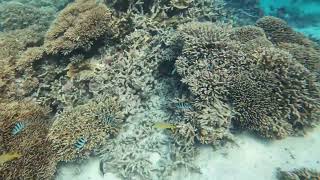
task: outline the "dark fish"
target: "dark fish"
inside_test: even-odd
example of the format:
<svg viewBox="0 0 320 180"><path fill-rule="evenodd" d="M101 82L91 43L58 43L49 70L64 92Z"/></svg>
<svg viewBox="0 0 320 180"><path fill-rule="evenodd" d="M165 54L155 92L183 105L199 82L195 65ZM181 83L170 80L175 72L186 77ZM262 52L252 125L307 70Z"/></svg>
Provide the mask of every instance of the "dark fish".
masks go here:
<svg viewBox="0 0 320 180"><path fill-rule="evenodd" d="M104 162L101 160L100 159L99 168L100 171L101 173L103 177L105 173L104 165Z"/></svg>
<svg viewBox="0 0 320 180"><path fill-rule="evenodd" d="M16 122L13 128L11 133L13 134L11 135L15 135L19 133L25 128L25 124L21 122L17 122L17 124Z"/></svg>

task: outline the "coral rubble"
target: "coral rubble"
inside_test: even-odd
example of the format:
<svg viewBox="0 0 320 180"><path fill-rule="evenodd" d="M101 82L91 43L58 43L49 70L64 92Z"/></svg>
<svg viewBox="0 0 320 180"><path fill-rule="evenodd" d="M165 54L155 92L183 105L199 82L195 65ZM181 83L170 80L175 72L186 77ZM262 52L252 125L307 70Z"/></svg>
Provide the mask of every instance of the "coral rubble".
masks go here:
<svg viewBox="0 0 320 180"><path fill-rule="evenodd" d="M320 178L320 173L314 170L305 168L300 168L302 169L297 169L290 171L284 171L280 169L277 172L277 178L280 180L304 180L309 179L316 180Z"/></svg>

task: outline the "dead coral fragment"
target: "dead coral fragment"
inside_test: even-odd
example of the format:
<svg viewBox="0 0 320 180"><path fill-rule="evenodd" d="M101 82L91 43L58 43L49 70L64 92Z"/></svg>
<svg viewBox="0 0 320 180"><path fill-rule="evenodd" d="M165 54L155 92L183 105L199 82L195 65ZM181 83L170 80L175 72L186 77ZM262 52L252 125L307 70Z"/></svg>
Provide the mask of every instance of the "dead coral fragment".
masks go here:
<svg viewBox="0 0 320 180"><path fill-rule="evenodd" d="M77 0L77 1L68 5L59 15L48 31L46 37L44 45L48 54L68 54L77 49L89 50L95 41L99 38L105 35L112 37L117 34L118 29L117 24L117 19L113 16L111 11L104 5L100 3L96 3L95 0Z"/></svg>
<svg viewBox="0 0 320 180"><path fill-rule="evenodd" d="M54 149L59 156L59 161L69 161L74 160L77 158L83 158L89 155L96 148L101 145L111 136L117 134L117 125L121 124L122 118L120 111L120 107L116 98L104 98L100 100L94 99L83 105L80 105L74 108L67 109L57 117L52 126L49 133L48 138L52 140ZM104 116L109 114L115 117L115 122L118 122L113 125L108 125L104 123Z"/></svg>
<svg viewBox="0 0 320 180"><path fill-rule="evenodd" d="M280 169L277 170L277 179L280 180L316 180L320 179L320 172L317 171L312 169L302 168L300 169L296 169L292 171L284 171Z"/></svg>

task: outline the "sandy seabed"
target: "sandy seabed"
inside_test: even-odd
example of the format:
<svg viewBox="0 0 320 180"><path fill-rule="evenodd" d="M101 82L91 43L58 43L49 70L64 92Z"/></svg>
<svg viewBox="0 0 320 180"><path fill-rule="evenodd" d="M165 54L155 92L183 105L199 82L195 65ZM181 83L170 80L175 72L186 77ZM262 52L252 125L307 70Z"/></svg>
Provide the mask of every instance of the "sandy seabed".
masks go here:
<svg viewBox="0 0 320 180"><path fill-rule="evenodd" d="M276 168L280 168L283 170L290 170L294 168L299 168L303 167L316 169L320 169L320 126L303 137L290 137L283 140L271 141L263 141L247 134L243 134L236 137L236 141L239 146L222 148L214 151L211 147L201 147L199 156L195 159L195 164L201 168L201 174L196 173L192 173L184 169L176 170L169 179L176 180L184 179L185 180L193 179L202 180L257 180L271 180L276 179L275 174ZM103 177L99 171L99 159L93 158L80 165L67 164L59 168L56 180L121 180L114 175L115 174L107 173Z"/></svg>

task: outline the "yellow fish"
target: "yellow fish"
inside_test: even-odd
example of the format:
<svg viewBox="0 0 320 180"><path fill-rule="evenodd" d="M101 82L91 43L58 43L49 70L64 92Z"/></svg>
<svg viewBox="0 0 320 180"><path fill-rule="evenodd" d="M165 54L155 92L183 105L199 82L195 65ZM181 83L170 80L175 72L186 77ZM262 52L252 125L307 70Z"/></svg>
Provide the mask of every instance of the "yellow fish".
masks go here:
<svg viewBox="0 0 320 180"><path fill-rule="evenodd" d="M22 156L20 153L14 152L8 152L10 153L5 153L1 155L0 156L0 166L1 166L5 163L14 159L19 158Z"/></svg>
<svg viewBox="0 0 320 180"><path fill-rule="evenodd" d="M158 123L155 123L153 127L161 129L171 129L172 130L176 128L176 125L168 123L160 122L156 122Z"/></svg>

